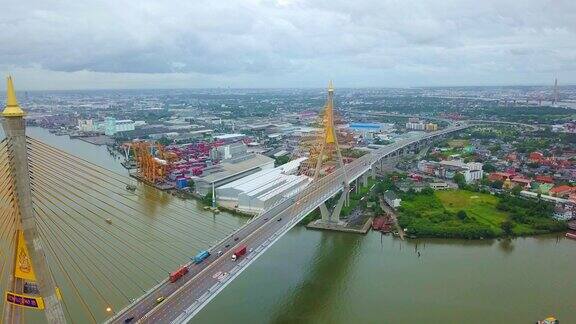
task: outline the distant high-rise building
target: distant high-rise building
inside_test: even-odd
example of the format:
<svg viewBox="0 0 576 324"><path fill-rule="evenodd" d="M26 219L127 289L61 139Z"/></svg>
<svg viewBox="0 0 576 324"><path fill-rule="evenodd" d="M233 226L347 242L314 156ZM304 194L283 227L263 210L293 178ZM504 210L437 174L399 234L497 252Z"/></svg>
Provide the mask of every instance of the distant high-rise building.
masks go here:
<svg viewBox="0 0 576 324"><path fill-rule="evenodd" d="M407 123L406 124L406 129L411 130L426 130L426 124L422 122L409 122Z"/></svg>
<svg viewBox="0 0 576 324"><path fill-rule="evenodd" d="M426 124L425 130L428 131L437 131L438 129L438 125L434 123L430 123Z"/></svg>

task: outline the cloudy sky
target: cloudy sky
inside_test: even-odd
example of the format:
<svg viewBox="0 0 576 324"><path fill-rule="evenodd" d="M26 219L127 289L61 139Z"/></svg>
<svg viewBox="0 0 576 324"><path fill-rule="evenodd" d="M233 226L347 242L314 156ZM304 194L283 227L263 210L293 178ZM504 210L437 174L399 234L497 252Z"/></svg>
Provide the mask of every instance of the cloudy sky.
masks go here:
<svg viewBox="0 0 576 324"><path fill-rule="evenodd" d="M151 88L247 87L321 87L333 78L337 87L401 87L420 86L550 84L557 76L562 84L576 84L576 0L246 0L242 1L228 0L85 0L23 0L10 2L0 10L0 74L14 74L18 89Z"/></svg>

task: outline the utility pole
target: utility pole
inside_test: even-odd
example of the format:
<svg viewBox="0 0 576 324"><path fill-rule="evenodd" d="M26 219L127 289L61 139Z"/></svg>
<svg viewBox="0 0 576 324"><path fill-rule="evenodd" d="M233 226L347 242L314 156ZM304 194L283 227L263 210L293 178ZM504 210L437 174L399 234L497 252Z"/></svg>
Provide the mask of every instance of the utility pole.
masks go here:
<svg viewBox="0 0 576 324"><path fill-rule="evenodd" d="M212 208L215 209L216 207L216 200L215 189L215 185L213 181L212 186Z"/></svg>
<svg viewBox="0 0 576 324"><path fill-rule="evenodd" d="M13 277L24 267L28 268L27 272L34 278L44 305L44 310L47 321L51 324L67 323L60 300L57 296L55 283L47 263L42 240L39 235L31 198L31 190L26 137L25 113L19 106L15 94L12 78L8 76L7 83L7 96L6 107L3 112L3 127L9 147L11 177L14 179L15 190L14 194L16 198L19 215L19 228L22 232L27 254L23 247L15 253L14 270ZM20 321L20 310L15 310L16 306L12 304L6 303L6 307L10 307L11 311L5 312L4 323L13 323L16 319Z"/></svg>

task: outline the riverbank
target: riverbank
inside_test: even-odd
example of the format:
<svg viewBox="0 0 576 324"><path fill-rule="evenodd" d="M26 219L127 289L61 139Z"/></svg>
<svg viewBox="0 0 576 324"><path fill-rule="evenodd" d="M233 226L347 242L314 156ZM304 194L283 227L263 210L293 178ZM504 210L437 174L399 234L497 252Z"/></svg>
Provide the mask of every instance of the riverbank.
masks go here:
<svg viewBox="0 0 576 324"><path fill-rule="evenodd" d="M552 219L553 207L545 202L525 199L508 195L499 196L483 193L464 190L435 191L429 190L424 190L420 193L411 192L400 194L402 198L402 205L399 209L399 220L401 227L406 228L408 237L427 237L477 239L537 235L564 231L567 223Z"/></svg>

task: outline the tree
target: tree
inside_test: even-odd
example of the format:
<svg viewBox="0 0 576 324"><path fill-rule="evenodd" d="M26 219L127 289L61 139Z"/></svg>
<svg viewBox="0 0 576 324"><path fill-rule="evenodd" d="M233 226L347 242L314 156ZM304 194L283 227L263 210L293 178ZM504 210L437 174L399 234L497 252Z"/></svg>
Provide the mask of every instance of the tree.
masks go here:
<svg viewBox="0 0 576 324"><path fill-rule="evenodd" d="M421 194L426 195L432 195L434 194L434 190L432 188L428 187L424 188L420 191Z"/></svg>
<svg viewBox="0 0 576 324"><path fill-rule="evenodd" d="M467 213L463 210L459 210L456 215L459 219L463 221L464 220L468 218Z"/></svg>
<svg viewBox="0 0 576 324"><path fill-rule="evenodd" d="M372 209L375 215L380 215L384 212L383 211L379 203L380 202L376 202L372 204Z"/></svg>
<svg viewBox="0 0 576 324"><path fill-rule="evenodd" d="M212 192L210 191L202 198L202 202L204 205L211 206L212 204Z"/></svg>
<svg viewBox="0 0 576 324"><path fill-rule="evenodd" d="M500 226L504 233L505 234L509 236L513 234L513 223L508 219L506 219L506 220L502 222Z"/></svg>
<svg viewBox="0 0 576 324"><path fill-rule="evenodd" d="M460 189L464 188L466 185L466 181L464 175L458 172L458 173L455 174L453 179L456 184L457 184Z"/></svg>
<svg viewBox="0 0 576 324"><path fill-rule="evenodd" d="M290 161L290 156L286 155L282 155L284 156L280 156L276 158L275 159L275 166L279 166L284 164Z"/></svg>
<svg viewBox="0 0 576 324"><path fill-rule="evenodd" d="M170 145L173 142L165 136L162 136L161 138L157 140L157 144L158 143L164 146Z"/></svg>
<svg viewBox="0 0 576 324"><path fill-rule="evenodd" d="M522 187L518 185L514 187L513 187L511 191L513 195L514 195L518 196L521 192L522 191Z"/></svg>
<svg viewBox="0 0 576 324"><path fill-rule="evenodd" d="M484 164L482 168L484 172L490 172L488 173L496 171L496 167L492 164L491 163L487 163L485 164Z"/></svg>
<svg viewBox="0 0 576 324"><path fill-rule="evenodd" d="M490 185L490 187L497 189L502 189L503 185L503 181L499 180L497 180L493 182Z"/></svg>

